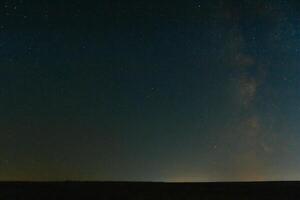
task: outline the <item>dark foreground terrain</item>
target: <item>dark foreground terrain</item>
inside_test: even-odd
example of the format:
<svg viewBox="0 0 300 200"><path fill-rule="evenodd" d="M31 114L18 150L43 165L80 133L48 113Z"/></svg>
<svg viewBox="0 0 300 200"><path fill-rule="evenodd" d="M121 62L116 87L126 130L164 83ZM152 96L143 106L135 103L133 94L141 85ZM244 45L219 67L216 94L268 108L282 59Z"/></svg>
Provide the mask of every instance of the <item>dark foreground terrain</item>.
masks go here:
<svg viewBox="0 0 300 200"><path fill-rule="evenodd" d="M0 200L21 199L39 200L66 199L70 200L77 199L95 199L104 200L113 199L148 200L168 200L175 199L190 200L197 199L201 200L220 199L236 199L240 200L249 199L296 199L300 199L300 182L269 182L227 183L151 183L129 182L42 182L2 182L0 185Z"/></svg>

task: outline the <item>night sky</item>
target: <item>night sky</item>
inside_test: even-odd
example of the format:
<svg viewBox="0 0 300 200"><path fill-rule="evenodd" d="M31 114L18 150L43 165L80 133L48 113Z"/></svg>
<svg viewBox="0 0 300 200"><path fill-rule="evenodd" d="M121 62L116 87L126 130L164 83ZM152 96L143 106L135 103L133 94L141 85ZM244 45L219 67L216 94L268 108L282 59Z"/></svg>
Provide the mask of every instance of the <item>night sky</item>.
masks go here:
<svg viewBox="0 0 300 200"><path fill-rule="evenodd" d="M176 1L112 0L84 1L40 0L36 1L16 0L1 0L0 6L0 180L70 180L183 181L231 181L300 180L300 5L299 1L210 0Z"/></svg>

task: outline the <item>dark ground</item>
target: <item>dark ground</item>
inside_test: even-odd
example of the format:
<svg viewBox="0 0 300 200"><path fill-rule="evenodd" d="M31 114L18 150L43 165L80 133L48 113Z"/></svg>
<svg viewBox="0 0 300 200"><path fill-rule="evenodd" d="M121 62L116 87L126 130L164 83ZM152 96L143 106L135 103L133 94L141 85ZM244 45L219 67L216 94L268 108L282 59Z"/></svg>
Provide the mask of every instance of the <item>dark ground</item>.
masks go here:
<svg viewBox="0 0 300 200"><path fill-rule="evenodd" d="M128 182L43 182L2 182L0 185L0 200L22 199L39 200L66 199L70 200L75 199L99 199L104 200L111 199L150 200L161 200L182 199L186 200L201 199L205 200L216 199L237 199L241 200L248 199L300 199L300 182L271 182L223 183L156 183Z"/></svg>

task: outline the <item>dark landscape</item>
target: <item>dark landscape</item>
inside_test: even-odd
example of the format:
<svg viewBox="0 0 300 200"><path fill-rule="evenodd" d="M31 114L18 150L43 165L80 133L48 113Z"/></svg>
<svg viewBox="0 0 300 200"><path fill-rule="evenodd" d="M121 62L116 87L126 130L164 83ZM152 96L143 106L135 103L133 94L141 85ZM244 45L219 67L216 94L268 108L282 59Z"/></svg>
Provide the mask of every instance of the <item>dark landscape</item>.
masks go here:
<svg viewBox="0 0 300 200"><path fill-rule="evenodd" d="M174 0L170 1L152 0L84 0L42 0L36 1L14 0L0 0L0 200L90 200L210 200L217 199L242 200L253 199L276 200L300 199L300 99L300 0Z"/></svg>
<svg viewBox="0 0 300 200"><path fill-rule="evenodd" d="M183 199L187 200L200 199L210 200L211 199L237 199L241 200L248 199L298 199L300 192L300 182L238 182L216 183L173 183L151 182L1 182L0 187L1 188L0 195L0 200L21 199L28 199L33 200L37 199L41 200L64 199L101 199L105 200L112 199L129 199L133 200L137 199L154 200L160 200Z"/></svg>

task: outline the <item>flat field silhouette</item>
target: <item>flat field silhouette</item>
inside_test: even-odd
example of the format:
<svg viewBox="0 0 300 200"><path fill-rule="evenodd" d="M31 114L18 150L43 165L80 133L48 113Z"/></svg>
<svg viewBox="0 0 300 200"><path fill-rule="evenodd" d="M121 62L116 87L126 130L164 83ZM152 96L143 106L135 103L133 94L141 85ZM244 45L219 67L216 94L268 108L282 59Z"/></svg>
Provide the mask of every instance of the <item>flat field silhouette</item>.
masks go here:
<svg viewBox="0 0 300 200"><path fill-rule="evenodd" d="M0 182L0 200L26 199L33 200L47 200L66 199L70 200L85 199L114 200L112 199L129 200L188 200L233 199L243 200L246 199L268 199L272 200L277 199L300 199L300 182L237 182L203 183L174 183L152 182L73 182Z"/></svg>

